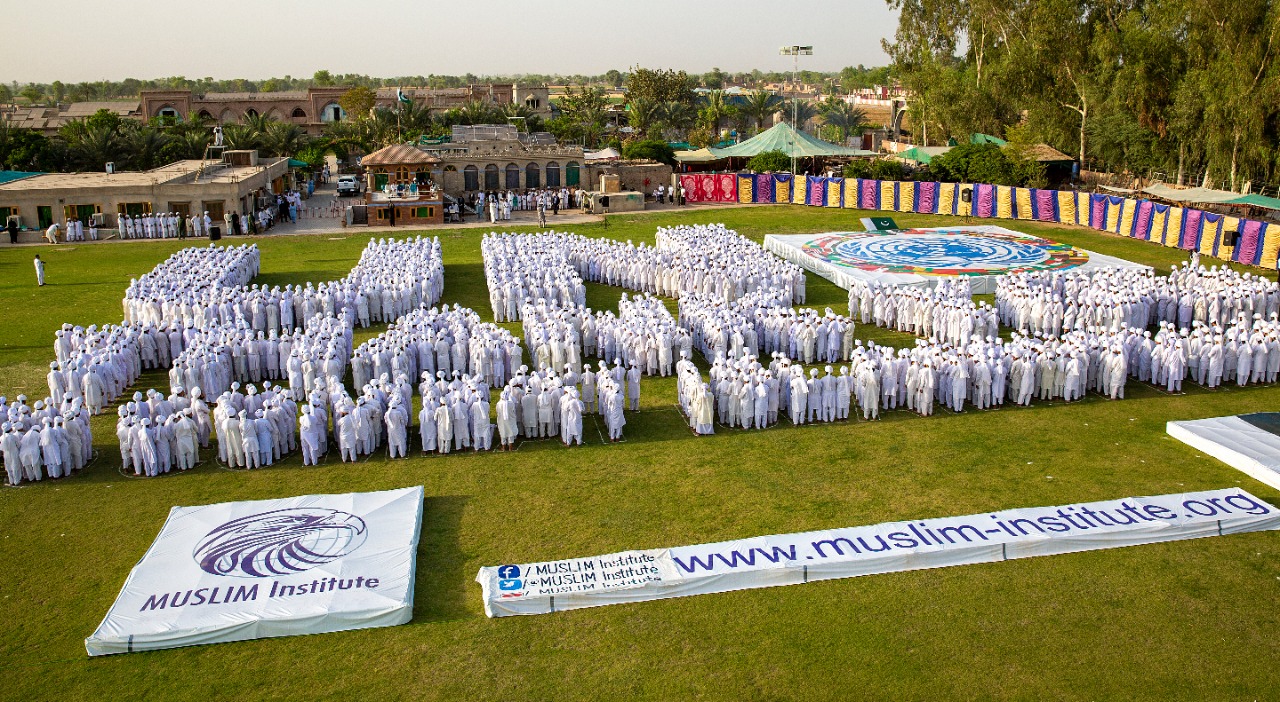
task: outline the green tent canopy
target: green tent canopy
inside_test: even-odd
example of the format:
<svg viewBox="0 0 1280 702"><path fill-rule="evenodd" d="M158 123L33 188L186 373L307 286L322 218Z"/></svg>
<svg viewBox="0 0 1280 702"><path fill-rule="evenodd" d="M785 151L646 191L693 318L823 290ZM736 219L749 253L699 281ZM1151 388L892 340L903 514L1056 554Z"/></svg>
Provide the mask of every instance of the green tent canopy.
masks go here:
<svg viewBox="0 0 1280 702"><path fill-rule="evenodd" d="M298 160L299 159L290 158L288 164L289 168L309 168L310 164L304 161Z"/></svg>
<svg viewBox="0 0 1280 702"><path fill-rule="evenodd" d="M796 130L784 121L748 140L722 149L711 149L717 158L737 157L742 158L750 158L764 152L781 151L789 157L797 158L831 156L875 156L875 152L843 146L825 141Z"/></svg>

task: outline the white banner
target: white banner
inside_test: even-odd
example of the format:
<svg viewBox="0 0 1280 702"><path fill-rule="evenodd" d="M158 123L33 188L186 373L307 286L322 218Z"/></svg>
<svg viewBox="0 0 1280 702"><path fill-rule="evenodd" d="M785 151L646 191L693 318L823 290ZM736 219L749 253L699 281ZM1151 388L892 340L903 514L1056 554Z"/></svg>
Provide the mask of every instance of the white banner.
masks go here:
<svg viewBox="0 0 1280 702"><path fill-rule="evenodd" d="M890 523L673 548L622 552L604 556L481 568L476 579L482 586L486 614L491 617L543 613L597 606L884 573L1057 554L1280 528L1280 510L1242 490L1225 490L1146 497L1054 507L1031 508L947 518Z"/></svg>
<svg viewBox="0 0 1280 702"><path fill-rule="evenodd" d="M422 517L423 489L418 486L381 492L302 496L293 498L173 508L155 542L131 572L121 592L100 626L85 642L91 656L192 645L403 624L411 619L416 554Z"/></svg>

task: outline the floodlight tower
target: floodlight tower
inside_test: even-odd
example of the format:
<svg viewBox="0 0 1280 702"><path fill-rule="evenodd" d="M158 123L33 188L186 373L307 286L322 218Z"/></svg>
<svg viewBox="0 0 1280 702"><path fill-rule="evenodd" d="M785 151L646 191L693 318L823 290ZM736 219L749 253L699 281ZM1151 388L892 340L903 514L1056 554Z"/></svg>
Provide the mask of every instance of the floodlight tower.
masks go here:
<svg viewBox="0 0 1280 702"><path fill-rule="evenodd" d="M800 55L809 56L813 55L813 46L790 45L792 46L784 46L780 48L780 55L793 56L793 95L792 99L793 109L793 127L797 132L799 131L798 120L798 106L794 93L795 85L798 79L798 60ZM796 161L794 144L792 144L792 175L794 176L796 172Z"/></svg>

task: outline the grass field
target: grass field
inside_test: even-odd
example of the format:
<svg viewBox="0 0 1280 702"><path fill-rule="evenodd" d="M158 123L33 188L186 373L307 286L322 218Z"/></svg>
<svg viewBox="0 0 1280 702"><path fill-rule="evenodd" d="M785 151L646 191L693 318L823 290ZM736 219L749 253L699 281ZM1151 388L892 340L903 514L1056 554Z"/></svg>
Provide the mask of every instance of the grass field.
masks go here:
<svg viewBox="0 0 1280 702"><path fill-rule="evenodd" d="M642 413L628 417L625 444L604 444L587 423L588 446L570 450L541 441L512 452L302 467L296 458L252 474L204 465L187 474L140 480L117 473L110 418L93 423L101 460L73 479L0 490L0 699L296 700L301 699L803 699L1274 699L1280 696L1280 538L1262 533L616 606L534 617L487 620L474 577L479 567L909 519L1237 486L1277 505L1280 494L1165 436L1165 421L1275 409L1280 388L1199 390L1173 397L1131 382L1128 399L918 418L895 412L880 421L690 436L675 410L672 381L645 380ZM413 622L399 627L89 659L82 648L173 506L424 485L426 489ZM175 242L0 250L0 393L42 396L55 327L120 321L124 286L179 247ZM857 229L858 211L794 207L753 207L650 216L613 216L604 224L573 227L579 233L650 242L658 224L720 221L749 236ZM263 283L318 281L342 276L353 266L369 234L262 238ZM445 301L468 305L490 318L475 229L441 233L446 266ZM1073 228L1018 223L1020 229L1167 270L1183 252ZM845 292L811 275L808 305L844 310ZM36 289L30 259L36 251L49 260L49 287ZM622 290L590 285L590 304L612 308ZM858 337L902 343L905 336L860 326ZM955 219L906 215L898 222L925 226L957 223ZM164 383L153 373L139 387Z"/></svg>

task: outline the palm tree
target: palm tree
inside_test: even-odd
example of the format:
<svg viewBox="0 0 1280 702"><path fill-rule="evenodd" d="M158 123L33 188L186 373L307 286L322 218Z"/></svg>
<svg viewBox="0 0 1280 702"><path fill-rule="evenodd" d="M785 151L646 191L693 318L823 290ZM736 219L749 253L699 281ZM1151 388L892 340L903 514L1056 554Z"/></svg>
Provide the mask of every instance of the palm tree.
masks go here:
<svg viewBox="0 0 1280 702"><path fill-rule="evenodd" d="M649 132L659 120L659 105L643 98L633 99L629 104L628 117L629 125L633 128L638 136L642 138L647 137Z"/></svg>
<svg viewBox="0 0 1280 702"><path fill-rule="evenodd" d="M727 101L722 90L714 90L706 95L702 115L714 137L718 138L721 121L733 117L738 109Z"/></svg>
<svg viewBox="0 0 1280 702"><path fill-rule="evenodd" d="M227 149L235 150L256 149L259 143L259 134L248 125L242 124L231 124L223 127L224 144Z"/></svg>
<svg viewBox="0 0 1280 702"><path fill-rule="evenodd" d="M271 125L277 121L272 117L252 112L245 115L241 123L255 133L260 135L266 133Z"/></svg>
<svg viewBox="0 0 1280 702"><path fill-rule="evenodd" d="M804 127L818 115L818 111L812 101L793 99L786 102L783 113L784 119L788 119L792 121L795 128L799 131L803 131Z"/></svg>
<svg viewBox="0 0 1280 702"><path fill-rule="evenodd" d="M781 101L778 96L766 90L756 90L751 92L744 105L740 108L741 112L750 117L754 122L756 132L759 132L765 123L771 120L774 115L780 110Z"/></svg>
<svg viewBox="0 0 1280 702"><path fill-rule="evenodd" d="M82 125L78 130L79 134L75 139L66 141L74 159L82 166L95 170L102 170L107 162L116 161L121 155L120 140L115 131L108 127L90 127Z"/></svg>
<svg viewBox="0 0 1280 702"><path fill-rule="evenodd" d="M192 131L175 135L170 145L171 152L176 158L193 159L200 159L204 157L205 151L211 140L209 134Z"/></svg>
<svg viewBox="0 0 1280 702"><path fill-rule="evenodd" d="M299 125L289 123L275 122L268 125L267 129L260 135L260 146L268 155L281 156L292 156L304 147L307 141L306 131Z"/></svg>
<svg viewBox="0 0 1280 702"><path fill-rule="evenodd" d="M663 131L671 131L678 135L684 134L697 120L697 111L691 106L685 103L677 101L667 101L658 106L659 121L663 126Z"/></svg>
<svg viewBox="0 0 1280 702"><path fill-rule="evenodd" d="M162 164L164 153L171 140L170 136L158 129L145 126L128 132L124 138L124 149L129 154L128 159L131 166L139 170L148 170Z"/></svg>
<svg viewBox="0 0 1280 702"><path fill-rule="evenodd" d="M841 100L834 100L824 105L825 109L822 114L823 123L836 129L842 142L850 136L859 132L868 124L866 113Z"/></svg>
<svg viewBox="0 0 1280 702"><path fill-rule="evenodd" d="M467 125L490 124L496 121L495 114L495 110L488 104L481 101L473 100L467 102L458 112L459 123Z"/></svg>

